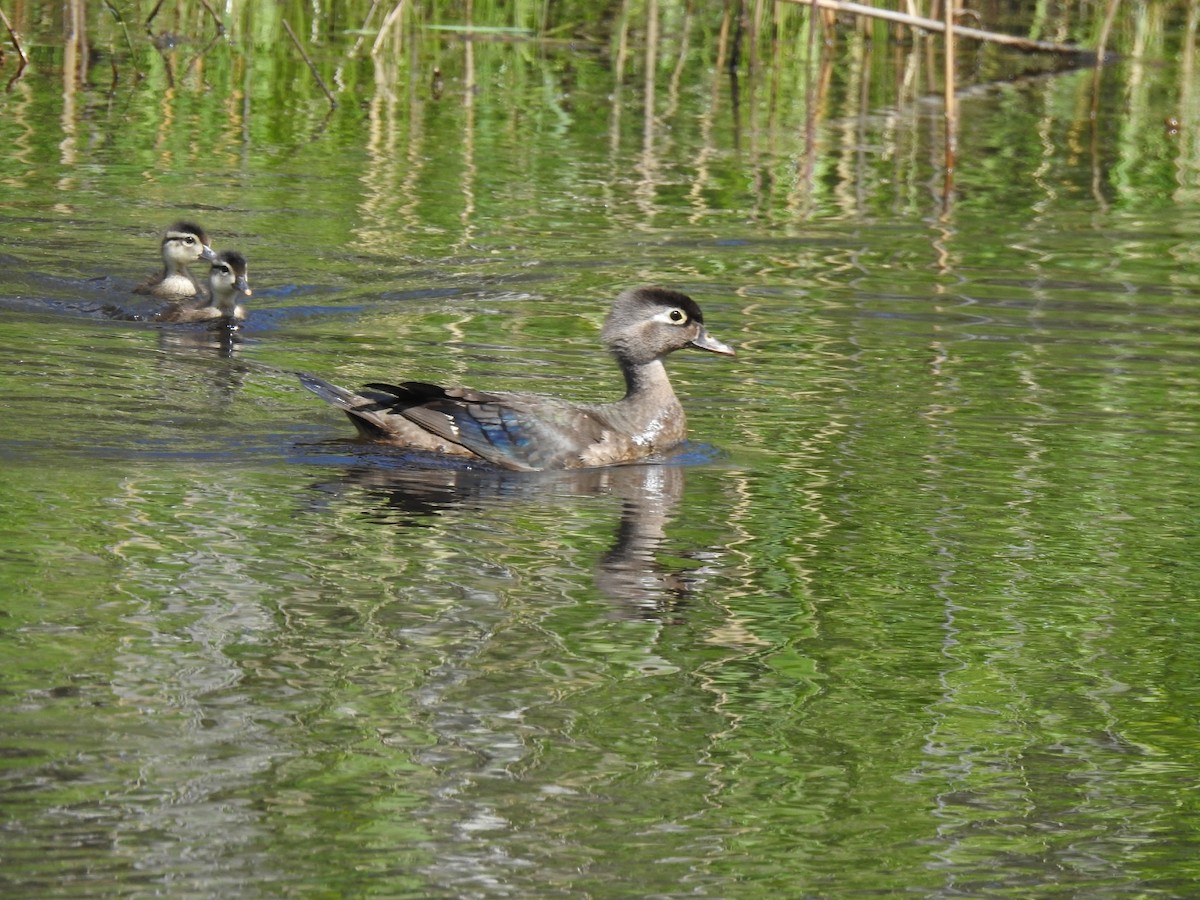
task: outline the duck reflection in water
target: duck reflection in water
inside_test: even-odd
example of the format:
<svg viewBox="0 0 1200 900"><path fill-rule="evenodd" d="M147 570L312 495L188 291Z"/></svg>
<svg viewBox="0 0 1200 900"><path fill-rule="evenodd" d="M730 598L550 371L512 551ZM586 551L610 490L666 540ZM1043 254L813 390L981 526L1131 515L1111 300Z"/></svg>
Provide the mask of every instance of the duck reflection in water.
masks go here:
<svg viewBox="0 0 1200 900"><path fill-rule="evenodd" d="M594 574L595 586L604 597L618 604L622 612L659 617L680 607L706 574L704 566L668 568L656 558L666 539L666 530L683 495L687 465L674 459L661 464L644 464L537 474L448 464L437 467L353 467L338 481L316 485L327 494L341 496L360 489L382 504L380 522L391 525L413 525L433 517L492 512L498 507L518 508L527 503L554 509L564 521L570 517L572 505L589 498L608 495L619 501L620 509L611 545L598 559ZM693 555L711 562L711 552L697 553ZM546 564L561 562L557 557Z"/></svg>

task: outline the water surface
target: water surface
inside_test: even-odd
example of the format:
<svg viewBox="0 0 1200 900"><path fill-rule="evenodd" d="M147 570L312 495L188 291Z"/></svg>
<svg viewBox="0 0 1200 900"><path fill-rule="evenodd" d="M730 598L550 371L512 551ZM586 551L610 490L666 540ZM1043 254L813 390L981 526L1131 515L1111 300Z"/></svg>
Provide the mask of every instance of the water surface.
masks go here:
<svg viewBox="0 0 1200 900"><path fill-rule="evenodd" d="M996 83L965 95L954 195L942 196L938 106L876 76L869 91L834 81L810 182L804 181L804 92L762 80L733 88L699 41L617 82L606 47L428 36L388 66L348 55L353 33L314 51L342 100L332 111L269 22L186 66L196 48L136 57L146 78L110 89L102 65L64 97L65 59L47 42L2 100L0 180L0 525L2 882L7 896L854 896L1194 896L1200 876L1195 858L1200 560L1194 498L1200 487L1200 216L1196 134L1161 128L1167 116L1195 110L1178 65L1121 64L1105 73L1104 114L1091 132L1088 70ZM296 369L348 384L407 377L610 399L620 386L597 334L612 295L644 281L689 291L736 360L679 352L669 366L688 412L692 444L670 464L534 477L444 465L350 442L349 423L298 386ZM155 265L157 231L184 215L251 259L252 320L236 342L105 317ZM132 61L98 19L93 34L127 73Z"/></svg>

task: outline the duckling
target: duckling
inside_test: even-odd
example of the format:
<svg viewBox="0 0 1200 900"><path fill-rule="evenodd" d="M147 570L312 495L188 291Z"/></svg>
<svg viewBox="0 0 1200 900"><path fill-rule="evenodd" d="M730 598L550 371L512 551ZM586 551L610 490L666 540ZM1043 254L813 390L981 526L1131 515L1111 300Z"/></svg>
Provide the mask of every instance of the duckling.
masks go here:
<svg viewBox="0 0 1200 900"><path fill-rule="evenodd" d="M193 223L182 221L173 224L164 234L161 243L163 270L161 274L134 288L134 293L154 296L161 299L184 300L196 296L199 292L196 282L189 273L187 266L201 259L211 262L216 258L203 229Z"/></svg>
<svg viewBox="0 0 1200 900"><path fill-rule="evenodd" d="M219 320L228 327L235 328L247 317L247 310L237 302L237 295L251 296L252 292L247 279L248 268L245 257L237 251L225 250L216 255L209 274L210 298L199 297L189 301L180 301L173 303L153 317L153 321L168 323L192 323Z"/></svg>
<svg viewBox="0 0 1200 900"><path fill-rule="evenodd" d="M686 417L669 381L663 359L673 351L689 347L733 357L736 351L707 333L699 306L688 295L662 287L644 286L625 291L616 298L600 337L615 358L625 379L626 395L616 402L589 405L537 394L516 392L483 392L461 387L449 388L421 382L371 383L355 393L310 375L298 373L302 385L347 414L362 438L466 459L485 460L502 468L521 471L588 468L636 462L666 452L686 438Z"/></svg>

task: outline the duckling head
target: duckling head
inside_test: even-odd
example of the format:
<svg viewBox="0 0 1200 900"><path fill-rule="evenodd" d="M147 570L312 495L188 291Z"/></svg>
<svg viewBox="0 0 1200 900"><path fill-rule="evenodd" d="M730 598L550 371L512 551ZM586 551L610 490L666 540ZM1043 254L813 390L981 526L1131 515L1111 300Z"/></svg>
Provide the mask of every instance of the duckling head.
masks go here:
<svg viewBox="0 0 1200 900"><path fill-rule="evenodd" d="M248 269L245 257L239 251L225 250L215 255L209 275L209 281L212 298L211 305L217 307L223 316L232 319L245 319L246 310L238 304L238 295L251 296L252 291L248 283Z"/></svg>
<svg viewBox="0 0 1200 900"><path fill-rule="evenodd" d="M201 259L211 262L216 259L216 255L209 245L208 237L201 227L193 223L180 221L167 228L162 240L162 253L168 272L178 271Z"/></svg>

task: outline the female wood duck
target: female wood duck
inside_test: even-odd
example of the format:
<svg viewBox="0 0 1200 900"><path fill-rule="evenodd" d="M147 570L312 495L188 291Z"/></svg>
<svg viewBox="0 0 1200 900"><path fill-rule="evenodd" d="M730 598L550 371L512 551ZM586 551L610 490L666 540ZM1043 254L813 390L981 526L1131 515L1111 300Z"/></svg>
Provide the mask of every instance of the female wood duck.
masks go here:
<svg viewBox="0 0 1200 900"><path fill-rule="evenodd" d="M235 329L247 316L247 310L238 303L238 295L251 296L252 292L247 281L247 263L245 257L237 251L225 250L216 255L209 274L210 296L173 303L153 317L155 322L188 323L212 321Z"/></svg>
<svg viewBox="0 0 1200 900"><path fill-rule="evenodd" d="M641 287L625 291L617 298L602 331L602 340L617 360L626 381L626 395L619 401L603 404L583 404L541 395L513 392L490 393L410 381L397 385L370 383L358 394L301 373L301 384L347 414L361 437L424 451L489 462L507 469L527 471L585 468L635 462L669 450L685 440L686 416L671 386L663 359L674 350L691 347L733 357L735 351L706 332L700 307L687 295L660 287Z"/></svg>
<svg viewBox="0 0 1200 900"><path fill-rule="evenodd" d="M174 224L164 233L161 243L163 270L161 274L134 288L134 293L150 295L161 299L182 300L196 296L200 292L188 269L188 265L202 259L212 262L216 257L203 229L193 223L181 221Z"/></svg>

